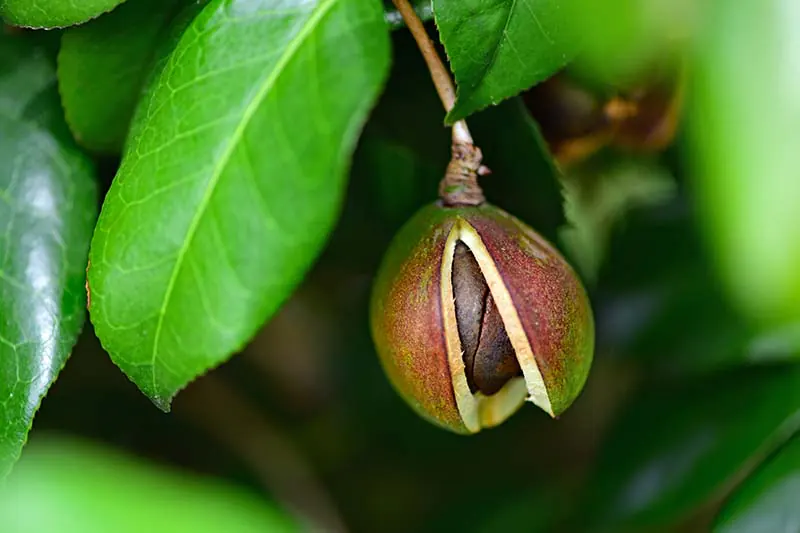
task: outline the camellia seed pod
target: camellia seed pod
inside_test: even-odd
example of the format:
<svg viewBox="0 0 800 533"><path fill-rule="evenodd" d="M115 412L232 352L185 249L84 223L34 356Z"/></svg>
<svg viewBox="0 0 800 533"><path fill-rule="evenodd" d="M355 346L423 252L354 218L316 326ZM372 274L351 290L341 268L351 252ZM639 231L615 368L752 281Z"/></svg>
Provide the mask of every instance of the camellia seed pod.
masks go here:
<svg viewBox="0 0 800 533"><path fill-rule="evenodd" d="M588 298L575 273L554 247L521 221L482 200L476 205L445 206L441 201L423 208L401 230L391 244L375 281L370 310L372 332L383 367L397 391L420 415L438 425L459 433L474 433L503 422L528 399L555 418L577 398L587 378L594 350L594 325Z"/></svg>

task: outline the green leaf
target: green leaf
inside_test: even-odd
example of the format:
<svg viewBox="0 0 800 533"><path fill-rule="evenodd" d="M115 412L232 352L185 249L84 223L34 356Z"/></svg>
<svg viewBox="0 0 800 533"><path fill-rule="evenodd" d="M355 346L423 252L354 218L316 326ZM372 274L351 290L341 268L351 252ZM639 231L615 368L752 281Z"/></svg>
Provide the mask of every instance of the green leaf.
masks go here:
<svg viewBox="0 0 800 533"><path fill-rule="evenodd" d="M0 16L12 25L33 28L53 28L64 27L83 23L110 11L125 0L83 0L72 2L67 2L63 0L1 0L0 5Z"/></svg>
<svg viewBox="0 0 800 533"><path fill-rule="evenodd" d="M298 527L269 505L241 489L215 481L202 479L183 473L160 470L146 463L93 446L58 440L31 446L6 485L0 489L0 511L4 533L129 533L170 533L181 532L204 533L275 533L299 531Z"/></svg>
<svg viewBox="0 0 800 533"><path fill-rule="evenodd" d="M182 0L130 0L112 13L82 26L69 29L64 33L58 59L58 82L67 121L75 137L80 144L94 151L108 153L118 153L122 148L136 103L142 92L142 86L152 66L157 43Z"/></svg>
<svg viewBox="0 0 800 533"><path fill-rule="evenodd" d="M89 243L97 208L97 193L90 164L69 139L43 127L51 118L61 115L53 66L45 54L22 39L0 37L0 225L3 229L0 245L0 360L0 479L6 475L19 455L39 404L66 361L85 320L85 272Z"/></svg>
<svg viewBox="0 0 800 533"><path fill-rule="evenodd" d="M690 125L695 149L695 183L700 219L729 294L739 309L753 321L767 326L788 323L800 324L800 182L797 178L800 159L800 93L797 89L797 33L786 21L797 19L796 4L773 0L748 0L734 4L723 0L712 2L706 18L711 21L698 43Z"/></svg>
<svg viewBox="0 0 800 533"><path fill-rule="evenodd" d="M495 104L520 92L549 77L569 62L577 52L577 39L571 34L562 0L434 0L435 20L458 85L458 96L455 106L447 117L447 122L452 123L490 105Z"/></svg>
<svg viewBox="0 0 800 533"><path fill-rule="evenodd" d="M634 398L605 443L588 494L586 515L596 530L617 532L650 530L671 525L714 495L726 490L748 464L766 455L800 427L800 365L786 365L766 368L753 367L703 380L658 387L651 382L644 393Z"/></svg>
<svg viewBox="0 0 800 533"><path fill-rule="evenodd" d="M724 506L714 528L714 533L745 533L761 531L770 531L795 532L800 531L800 506L798 506L798 494L800 494L800 436L795 436L792 440L748 477Z"/></svg>
<svg viewBox="0 0 800 533"><path fill-rule="evenodd" d="M340 208L350 156L364 120L385 79L389 61L388 31L378 0L347 0L291 1L278 8L269 0L214 0L193 21L150 88L136 114L120 170L106 198L92 244L90 269L91 315L98 336L116 364L162 409L168 409L172 397L187 383L241 349L299 283L325 243Z"/></svg>

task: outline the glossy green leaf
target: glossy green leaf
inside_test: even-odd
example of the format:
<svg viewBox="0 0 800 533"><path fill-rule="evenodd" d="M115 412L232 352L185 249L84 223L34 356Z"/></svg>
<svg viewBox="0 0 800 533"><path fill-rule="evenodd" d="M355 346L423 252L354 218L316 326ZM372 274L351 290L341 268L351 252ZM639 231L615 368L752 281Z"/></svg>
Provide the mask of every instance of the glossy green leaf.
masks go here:
<svg viewBox="0 0 800 533"><path fill-rule="evenodd" d="M578 41L570 30L562 0L434 0L435 20L458 86L458 97L454 108L447 116L448 122L453 122L518 93L549 77L570 61L577 51Z"/></svg>
<svg viewBox="0 0 800 533"><path fill-rule="evenodd" d="M57 440L31 446L4 487L0 488L0 514L3 518L3 533L143 533L175 533L180 532L203 533L275 533L299 531L298 527L269 505L250 494L235 487L183 473L160 470L149 464L93 446Z"/></svg>
<svg viewBox="0 0 800 533"><path fill-rule="evenodd" d="M49 120L39 119L61 115L53 66L46 54L21 39L0 37L0 227L4 228L0 241L0 350L0 478L6 475L20 454L39 404L66 361L85 319L85 272L89 242L97 209L97 193L90 162L78 152L71 139L44 127Z"/></svg>
<svg viewBox="0 0 800 533"><path fill-rule="evenodd" d="M699 505L728 488L747 465L769 453L800 428L800 365L786 365L764 368L748 368L707 379L659 387L651 382L644 393L634 398L605 443L588 494L586 516L595 530L616 532L649 530L673 524Z"/></svg>
<svg viewBox="0 0 800 533"><path fill-rule="evenodd" d="M748 477L724 506L714 528L714 533L747 533L759 531L770 532L800 532L800 507L797 502L800 491L800 436L795 436L792 440Z"/></svg>
<svg viewBox="0 0 800 533"><path fill-rule="evenodd" d="M65 30L58 58L58 78L60 91L67 121L77 141L82 145L94 151L108 153L118 153L122 148L136 103L142 92L142 86L152 66L157 43L182 0L130 0L112 13L84 25Z"/></svg>
<svg viewBox="0 0 800 533"><path fill-rule="evenodd" d="M84 0L69 2L62 0L0 0L0 17L13 25L34 28L54 28L80 24L99 16L113 9L126 0Z"/></svg>
<svg viewBox="0 0 800 533"><path fill-rule="evenodd" d="M694 69L692 130L696 160L696 186L700 218L728 291L740 310L756 322L768 325L800 322L800 181L797 177L800 164L800 103L798 56L798 34L788 21L797 21L798 11L795 2L754 0L732 3L724 1L711 2L708 20L713 20L698 43L698 59Z"/></svg>
<svg viewBox="0 0 800 533"><path fill-rule="evenodd" d="M98 336L116 364L161 408L168 409L171 398L185 385L241 348L298 284L322 248L337 217L356 138L389 68L388 30L378 0L349 0L289 1L278 8L269 0L214 0L193 21L149 89L135 117L123 161L104 204L92 244L90 269L91 315Z"/></svg>

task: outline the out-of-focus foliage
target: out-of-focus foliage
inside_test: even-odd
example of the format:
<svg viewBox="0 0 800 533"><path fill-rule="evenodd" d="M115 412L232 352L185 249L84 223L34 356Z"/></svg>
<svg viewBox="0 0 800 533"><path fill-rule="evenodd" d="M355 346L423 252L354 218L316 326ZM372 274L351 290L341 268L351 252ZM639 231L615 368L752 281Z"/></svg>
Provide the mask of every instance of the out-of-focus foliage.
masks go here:
<svg viewBox="0 0 800 533"><path fill-rule="evenodd" d="M591 282L596 281L597 273L604 260L611 232L617 223L633 208L644 206L665 204L675 193L675 183L668 170L654 161L643 158L621 158L612 156L608 158L600 158L568 173L564 178L566 216L570 223L562 227L561 238L584 277Z"/></svg>
<svg viewBox="0 0 800 533"><path fill-rule="evenodd" d="M688 45L697 33L702 31L706 26L700 26L704 3L691 0L571 0L567 5L571 15L570 19L581 39L581 50L576 67L595 83L615 84L641 77L666 58L677 59L682 57Z"/></svg>
<svg viewBox="0 0 800 533"><path fill-rule="evenodd" d="M47 444L30 448L14 473L0 489L0 515L5 533L107 533L111 531L122 533L174 533L178 532L209 533L224 531L232 533L292 532L300 530L283 516L250 494L221 483L212 483L173 472L163 472L148 464L95 447L55 439Z"/></svg>
<svg viewBox="0 0 800 533"><path fill-rule="evenodd" d="M800 428L800 365L790 365L759 369L749 368L683 384L664 386L649 382L643 387L642 393L634 397L604 445L586 499L588 529L614 532L647 530L671 525L729 488L753 461L758 461Z"/></svg>
<svg viewBox="0 0 800 533"><path fill-rule="evenodd" d="M787 445L780 449L737 489L730 501L726 503L714 528L715 533L747 533L755 531L794 531L800 529L800 508L797 504L797 496L800 491L800 437L795 436Z"/></svg>
<svg viewBox="0 0 800 533"><path fill-rule="evenodd" d="M768 325L788 325L796 331L800 329L800 182L797 178L800 164L800 37L793 24L800 16L799 4L777 0L748 0L734 4L715 0L706 16L708 22L699 36L692 95L694 104L689 118L694 142L695 183L701 222L713 250L722 278L739 308L757 322Z"/></svg>

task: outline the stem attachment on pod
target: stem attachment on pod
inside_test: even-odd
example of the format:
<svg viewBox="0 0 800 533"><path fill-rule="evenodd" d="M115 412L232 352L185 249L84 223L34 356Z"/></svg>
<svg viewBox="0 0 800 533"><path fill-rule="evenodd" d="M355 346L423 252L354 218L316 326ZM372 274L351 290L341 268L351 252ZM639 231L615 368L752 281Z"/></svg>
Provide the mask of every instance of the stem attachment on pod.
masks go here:
<svg viewBox="0 0 800 533"><path fill-rule="evenodd" d="M439 193L443 203L446 207L465 206L478 206L485 202L484 194L477 181L477 177L487 172L481 163L482 159L482 152L476 145L458 143L454 142L452 146L452 156L444 177L440 182Z"/></svg>

